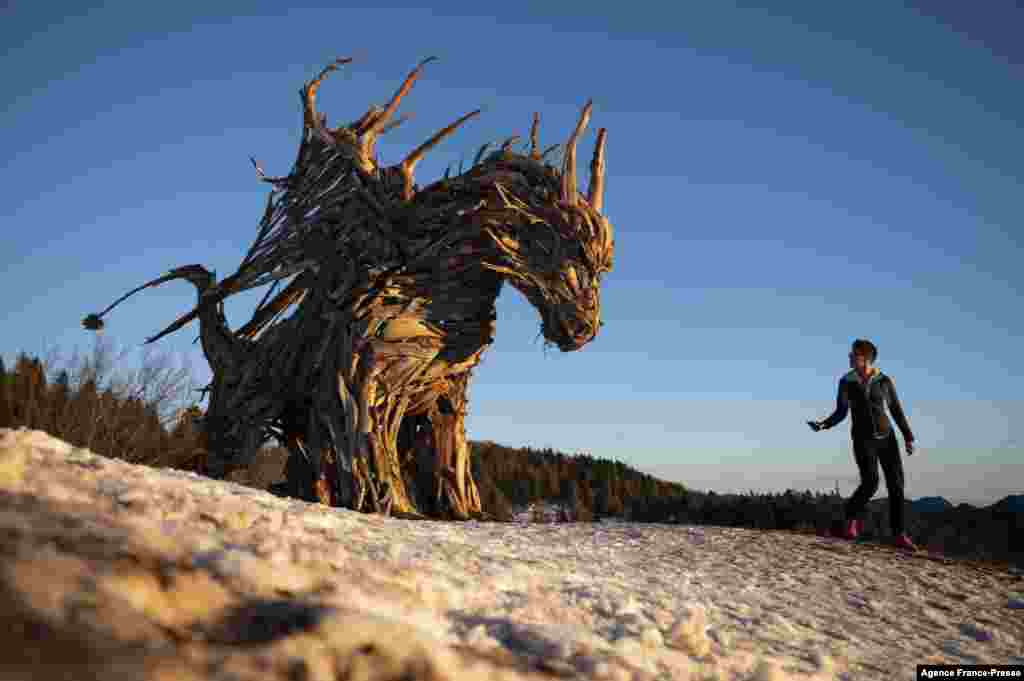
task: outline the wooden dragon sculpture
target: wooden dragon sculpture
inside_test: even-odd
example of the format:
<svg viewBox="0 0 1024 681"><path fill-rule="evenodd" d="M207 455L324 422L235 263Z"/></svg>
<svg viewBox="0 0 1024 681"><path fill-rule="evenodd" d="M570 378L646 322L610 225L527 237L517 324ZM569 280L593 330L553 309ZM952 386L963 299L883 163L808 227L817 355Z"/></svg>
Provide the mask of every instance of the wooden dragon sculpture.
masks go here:
<svg viewBox="0 0 1024 681"><path fill-rule="evenodd" d="M198 290L197 307L145 342L151 343L199 318L201 345L213 373L207 410L202 422L211 459L207 473L217 478L251 463L260 446L272 437L288 447L287 488L292 495L337 506L414 517L485 518L472 472L464 427L469 379L495 332L495 301L505 280L521 292L540 313L543 338L563 351L577 350L596 337L600 322L599 288L602 275L612 269L613 228L603 214L605 129L598 131L587 197L577 191L576 145L590 118L591 104L586 105L564 149L561 169L544 160L558 145L538 151L538 114L534 114L528 150L512 152L513 136L491 154L485 144L468 170L420 189L412 172L425 153L480 111L470 112L437 133L394 166L381 167L374 156L377 138L406 119L393 116L429 58L412 71L384 108L373 106L354 123L331 129L314 104L320 81L350 59L339 59L301 89L305 129L291 174L268 178L254 159L259 177L273 187L255 240L236 273L221 281L199 264L178 268L127 293L104 311L84 318L85 328L100 330L104 314L137 291L177 279L189 280ZM222 301L234 293L271 284L248 324L233 332L225 322Z"/></svg>

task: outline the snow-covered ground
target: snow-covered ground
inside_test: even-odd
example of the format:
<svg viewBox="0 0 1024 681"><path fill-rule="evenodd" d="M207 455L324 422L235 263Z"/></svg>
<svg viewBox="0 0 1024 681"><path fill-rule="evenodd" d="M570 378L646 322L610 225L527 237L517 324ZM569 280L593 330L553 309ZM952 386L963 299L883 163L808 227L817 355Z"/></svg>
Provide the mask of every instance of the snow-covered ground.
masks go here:
<svg viewBox="0 0 1024 681"><path fill-rule="evenodd" d="M0 514L0 536L23 537L4 578L38 608L79 627L91 616L135 632L144 630L132 618L201 630L221 620L225 609L245 613L257 597L286 598L307 613L303 632L287 630L256 646L230 648L230 658L240 665L271 664L259 656L300 656L312 670L367 648L410 659L413 642L421 663L462 672L413 679L520 678L468 671L469 650L503 669L545 670L584 679L686 680L911 679L919 662L1024 663L1024 574L977 571L963 563L866 550L851 544L812 536L734 528L624 523L452 523L412 521L327 508L181 472L156 470L105 459L35 432L0 432L0 488L72 512L75 522L59 521L33 544L33 530L46 524L11 508ZM122 556L159 556L158 565L179 565L191 575L180 593L138 573L149 559L106 566ZM88 560L89 581L67 567ZM92 609L62 610L82 601ZM302 648L310 635L316 646Z"/></svg>
<svg viewBox="0 0 1024 681"><path fill-rule="evenodd" d="M511 515L513 521L519 523L544 523L575 522L575 518L572 510L571 505L558 501L543 500L525 505L513 505ZM619 524L628 522L627 518L616 516L608 516L599 519L595 522L606 524Z"/></svg>

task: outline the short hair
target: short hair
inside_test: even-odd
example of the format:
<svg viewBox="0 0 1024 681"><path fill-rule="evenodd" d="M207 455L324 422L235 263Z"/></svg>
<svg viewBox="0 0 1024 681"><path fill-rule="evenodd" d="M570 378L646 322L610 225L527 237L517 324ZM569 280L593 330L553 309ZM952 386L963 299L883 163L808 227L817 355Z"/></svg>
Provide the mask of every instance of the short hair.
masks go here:
<svg viewBox="0 0 1024 681"><path fill-rule="evenodd" d="M877 347L870 341L866 339L856 339L852 344L852 353L857 354L864 355L873 362L877 359L878 353Z"/></svg>

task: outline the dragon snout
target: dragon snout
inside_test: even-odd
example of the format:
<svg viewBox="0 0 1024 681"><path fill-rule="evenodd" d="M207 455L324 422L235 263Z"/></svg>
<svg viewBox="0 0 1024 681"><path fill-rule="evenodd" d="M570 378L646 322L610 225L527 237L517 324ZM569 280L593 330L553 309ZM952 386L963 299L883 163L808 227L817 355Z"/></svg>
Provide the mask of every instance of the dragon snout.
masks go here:
<svg viewBox="0 0 1024 681"><path fill-rule="evenodd" d="M581 317L560 315L560 328L563 333L558 346L563 351L571 351L580 349L595 337L597 329L595 323Z"/></svg>

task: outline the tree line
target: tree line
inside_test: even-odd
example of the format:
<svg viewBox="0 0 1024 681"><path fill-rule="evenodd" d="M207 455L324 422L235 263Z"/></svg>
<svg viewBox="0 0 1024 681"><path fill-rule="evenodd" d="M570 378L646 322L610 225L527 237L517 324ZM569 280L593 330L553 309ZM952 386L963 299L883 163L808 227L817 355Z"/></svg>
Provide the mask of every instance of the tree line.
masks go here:
<svg viewBox="0 0 1024 681"><path fill-rule="evenodd" d="M205 466L201 435L186 416L200 413L198 407L186 405L186 400L193 384L189 367L177 367L167 355L144 354L141 366L133 371L120 370L112 345L99 341L89 355L75 354L67 361L55 353L45 359L20 353L9 370L0 356L0 428L25 427L44 431L77 447L87 448L98 454L132 463L199 471Z"/></svg>

